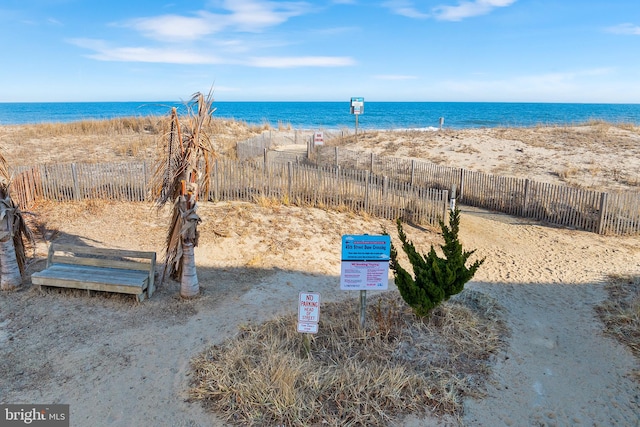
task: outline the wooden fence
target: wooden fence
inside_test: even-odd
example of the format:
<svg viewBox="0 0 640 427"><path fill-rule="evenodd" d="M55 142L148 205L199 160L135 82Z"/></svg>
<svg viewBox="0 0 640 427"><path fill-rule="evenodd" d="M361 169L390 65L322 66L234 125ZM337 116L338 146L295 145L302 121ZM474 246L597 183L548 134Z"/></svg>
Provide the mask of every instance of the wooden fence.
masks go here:
<svg viewBox="0 0 640 427"><path fill-rule="evenodd" d="M227 160L218 162L214 170L214 187L208 198L212 200L253 200L257 197L280 198L294 203L336 208L344 207L391 219L399 217L421 224L435 224L446 215L442 207L446 205L446 191L455 188L458 201L464 204L600 234L629 235L640 234L640 191L607 193L447 167L416 160L380 156L331 147L320 146L313 149L311 159L295 157L284 158L280 152L277 158L265 152L256 160L239 162ZM11 192L19 205L25 207L38 198L63 201L96 198L123 200L148 200L149 165L142 163L116 163L112 164L82 164L48 165L16 169Z"/></svg>
<svg viewBox="0 0 640 427"><path fill-rule="evenodd" d="M456 199L464 204L563 226L604 234L627 235L640 233L640 191L612 192L607 193L533 181L528 179L505 177L462 169L437 165L423 161L381 156L335 147L320 146L312 148L309 162L319 166L347 167L359 170L368 170L373 174L391 177L401 182L405 182L418 187L423 186L440 189L456 189Z"/></svg>
<svg viewBox="0 0 640 427"><path fill-rule="evenodd" d="M246 161L220 160L215 163L212 173L212 184L209 194L202 196L211 201L232 200L257 201L261 198L274 198L299 205L340 209L344 208L388 219L402 218L415 224L436 226L442 218L447 220L448 192L412 185L408 183L372 174L368 171L343 169L338 167L318 167L290 162L286 164L257 161ZM99 198L104 199L142 201L151 199L148 189L151 176L151 165L140 163L76 164L45 165L15 169L11 190L14 200L25 210L37 199L68 201Z"/></svg>

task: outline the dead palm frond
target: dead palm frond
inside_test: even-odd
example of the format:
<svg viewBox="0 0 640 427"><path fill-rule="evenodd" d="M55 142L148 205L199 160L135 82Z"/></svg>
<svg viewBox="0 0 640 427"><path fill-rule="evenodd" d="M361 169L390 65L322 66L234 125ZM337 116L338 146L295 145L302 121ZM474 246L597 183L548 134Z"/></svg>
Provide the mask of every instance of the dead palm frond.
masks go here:
<svg viewBox="0 0 640 427"><path fill-rule="evenodd" d="M204 130L211 120L214 110L212 91L206 96L201 93L195 93L187 104L187 118L181 122L176 109L172 109L168 122L167 131L163 140L153 179L152 188L156 206L160 208L169 202L173 203L173 210L166 240L164 277L167 272L174 278L180 275L182 269L183 251L183 243L189 243L197 247L198 239L197 224L201 221L196 212L196 202L200 194L208 194L210 188L212 167L215 156L210 137Z"/></svg>
<svg viewBox="0 0 640 427"><path fill-rule="evenodd" d="M15 247L16 259L19 268L20 274L24 274L26 259L24 238L33 245L35 242L33 234L27 225L21 211L18 206L11 198L10 191L11 178L8 164L5 158L0 153L0 223L3 224L0 240L11 238Z"/></svg>

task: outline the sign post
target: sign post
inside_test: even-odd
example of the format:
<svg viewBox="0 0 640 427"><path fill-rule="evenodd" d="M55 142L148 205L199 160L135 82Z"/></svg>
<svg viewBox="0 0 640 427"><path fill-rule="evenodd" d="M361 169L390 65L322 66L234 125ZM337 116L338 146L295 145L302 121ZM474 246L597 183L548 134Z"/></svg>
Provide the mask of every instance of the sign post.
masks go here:
<svg viewBox="0 0 640 427"><path fill-rule="evenodd" d="M323 145L324 143L324 136L322 131L318 131L314 132L314 146L319 145Z"/></svg>
<svg viewBox="0 0 640 427"><path fill-rule="evenodd" d="M318 333L318 326L320 311L320 294L312 292L299 292L298 309L298 322L297 331L304 334L303 341L303 345L308 356L310 353L310 339L309 335Z"/></svg>
<svg viewBox="0 0 640 427"><path fill-rule="evenodd" d="M388 290L389 263L390 257L390 235L342 235L341 290L360 290L360 325L364 329L366 317L366 290Z"/></svg>
<svg viewBox="0 0 640 427"><path fill-rule="evenodd" d="M357 143L358 127L358 119L359 115L364 113L364 97L352 97L350 104L350 110L351 114L355 115L355 129L356 141Z"/></svg>

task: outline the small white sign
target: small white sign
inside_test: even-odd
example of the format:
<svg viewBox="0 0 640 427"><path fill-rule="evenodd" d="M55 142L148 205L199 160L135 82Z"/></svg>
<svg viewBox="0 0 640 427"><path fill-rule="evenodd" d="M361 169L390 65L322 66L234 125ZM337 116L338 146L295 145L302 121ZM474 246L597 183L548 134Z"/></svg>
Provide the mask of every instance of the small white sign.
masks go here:
<svg viewBox="0 0 640 427"><path fill-rule="evenodd" d="M317 145L323 145L324 143L324 139L323 132L318 131L320 132L314 132L314 144Z"/></svg>
<svg viewBox="0 0 640 427"><path fill-rule="evenodd" d="M298 322L302 322L319 323L320 307L320 293L303 292L299 292L298 317Z"/></svg>
<svg viewBox="0 0 640 427"><path fill-rule="evenodd" d="M297 332L302 333L311 333L315 334L318 333L318 323L312 322L298 322Z"/></svg>
<svg viewBox="0 0 640 427"><path fill-rule="evenodd" d="M298 311L298 322L297 331L301 333L309 333L316 334L318 331L318 326L320 311L320 294L311 292L299 292Z"/></svg>

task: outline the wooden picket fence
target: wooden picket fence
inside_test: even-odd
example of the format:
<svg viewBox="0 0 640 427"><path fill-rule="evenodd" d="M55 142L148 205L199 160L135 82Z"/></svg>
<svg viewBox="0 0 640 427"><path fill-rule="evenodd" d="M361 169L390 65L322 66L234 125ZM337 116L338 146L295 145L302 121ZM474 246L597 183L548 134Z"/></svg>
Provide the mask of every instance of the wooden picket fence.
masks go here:
<svg viewBox="0 0 640 427"><path fill-rule="evenodd" d="M284 201L312 206L349 209L391 219L400 217L422 224L436 225L446 214L447 197L454 192L459 203L562 226L603 234L622 235L640 235L640 191L602 192L496 175L437 165L422 161L382 156L331 147L321 146L309 151L311 158L271 156L263 152L256 160L244 161L220 160L215 165L211 194L207 195L209 200L240 200L255 201L257 197L278 198ZM62 201L101 198L121 200L149 200L150 165L143 163L43 165L16 169L12 186L13 198L24 208L38 198Z"/></svg>
<svg viewBox="0 0 640 427"><path fill-rule="evenodd" d="M401 218L414 224L436 226L441 219L447 220L448 192L444 190L431 189L372 174L368 171L306 165L290 162L286 164L251 161L217 160L212 171L212 185L207 195L200 195L211 201L233 200L257 202L262 198L273 199L297 205L349 210L389 219ZM90 199L103 199L137 201L150 201L149 186L152 171L151 166L144 162L131 163L83 164L77 163L23 167L15 170L11 190L13 198L25 210L39 199L55 200L60 202Z"/></svg>
<svg viewBox="0 0 640 427"><path fill-rule="evenodd" d="M527 179L505 177L462 169L437 165L423 161L382 156L335 147L319 146L310 150L311 156L308 162L320 166L347 167L359 170L367 170L373 174L392 177L401 182L406 182L412 185L441 189L455 189L457 201L464 204L562 226L604 234L621 235L631 235L640 234L640 191L602 192L546 183L542 183Z"/></svg>

